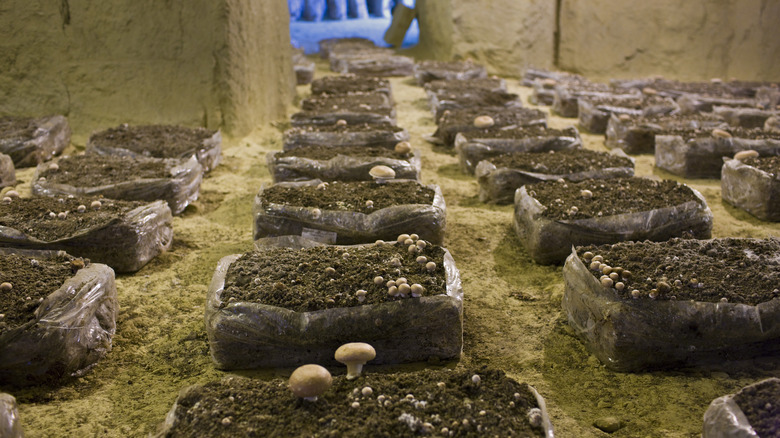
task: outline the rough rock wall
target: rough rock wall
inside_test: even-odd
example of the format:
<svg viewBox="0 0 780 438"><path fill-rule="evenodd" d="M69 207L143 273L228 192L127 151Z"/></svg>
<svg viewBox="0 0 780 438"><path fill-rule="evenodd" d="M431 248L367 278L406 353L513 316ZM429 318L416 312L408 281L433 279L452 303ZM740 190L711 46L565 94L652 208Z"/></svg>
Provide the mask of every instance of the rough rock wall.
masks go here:
<svg viewBox="0 0 780 438"><path fill-rule="evenodd" d="M287 21L286 5L281 2L253 2L249 0L166 0L120 0L103 2L84 0L5 0L0 3L0 28L4 29L0 47L0 114L34 115L60 113L68 116L74 132L74 141L81 144L92 131L122 123L170 123L227 128L229 133L240 135L260 121L284 116L284 106L291 96L292 69L289 60L289 29L272 23ZM276 69L268 69L267 58L289 61ZM250 69L265 74L249 75Z"/></svg>
<svg viewBox="0 0 780 438"><path fill-rule="evenodd" d="M733 77L748 80L780 80L780 35L777 30L780 20L780 2L776 0L656 0L647 2L636 0L562 0L560 14L561 34L559 60L559 68L577 72L596 79L658 75L686 80L701 80L716 77L727 79Z"/></svg>
<svg viewBox="0 0 780 438"><path fill-rule="evenodd" d="M555 23L555 0L418 0L417 5L420 28L420 56L438 59L472 59L487 66L491 73L515 77L521 75L527 66L552 67Z"/></svg>

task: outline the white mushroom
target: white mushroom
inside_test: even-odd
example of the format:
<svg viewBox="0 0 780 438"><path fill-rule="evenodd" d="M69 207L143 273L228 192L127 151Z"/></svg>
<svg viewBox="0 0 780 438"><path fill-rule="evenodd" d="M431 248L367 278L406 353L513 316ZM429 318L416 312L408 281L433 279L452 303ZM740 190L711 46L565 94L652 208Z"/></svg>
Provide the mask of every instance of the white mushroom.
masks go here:
<svg viewBox="0 0 780 438"><path fill-rule="evenodd" d="M476 117L473 122L473 125L478 128L486 128L491 127L495 125L495 122L493 118L489 116L485 115L481 115Z"/></svg>
<svg viewBox="0 0 780 438"><path fill-rule="evenodd" d="M376 356L376 351L369 343L348 343L341 346L337 349L334 356L335 360L347 366L347 379L352 380L360 376L364 364L368 361L373 360Z"/></svg>
<svg viewBox="0 0 780 438"><path fill-rule="evenodd" d="M293 394L308 401L316 401L318 396L322 394L329 389L332 383L332 378L328 370L319 365L313 364L308 364L300 367L295 370L290 377L289 382L289 387Z"/></svg>
<svg viewBox="0 0 780 438"><path fill-rule="evenodd" d="M733 159L741 161L742 160L749 158L754 158L759 156L758 152L754 150L745 150L737 152L734 156Z"/></svg>
<svg viewBox="0 0 780 438"><path fill-rule="evenodd" d="M411 152L411 144L407 141L401 141L395 145L394 149L396 153L405 154Z"/></svg>
<svg viewBox="0 0 780 438"><path fill-rule="evenodd" d="M369 175L378 183L383 183L391 179L395 178L396 174L394 170L388 166L382 165L378 165L370 168Z"/></svg>

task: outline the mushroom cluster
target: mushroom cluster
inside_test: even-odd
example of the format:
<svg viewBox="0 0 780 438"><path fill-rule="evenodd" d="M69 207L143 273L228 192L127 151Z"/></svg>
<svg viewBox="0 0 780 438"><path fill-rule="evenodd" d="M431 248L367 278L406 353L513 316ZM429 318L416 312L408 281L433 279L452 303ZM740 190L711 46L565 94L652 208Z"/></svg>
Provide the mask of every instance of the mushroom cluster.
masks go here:
<svg viewBox="0 0 780 438"><path fill-rule="evenodd" d="M314 402L332 386L333 379L329 371L321 365L315 364L306 364L295 369L291 375L288 383L290 391L297 397L307 401ZM373 360L376 356L376 351L371 345L366 343L357 342L344 344L337 349L334 355L335 360L347 366L346 380L353 380L359 377L366 362ZM370 396L373 390L369 387L364 387L361 392L365 396Z"/></svg>

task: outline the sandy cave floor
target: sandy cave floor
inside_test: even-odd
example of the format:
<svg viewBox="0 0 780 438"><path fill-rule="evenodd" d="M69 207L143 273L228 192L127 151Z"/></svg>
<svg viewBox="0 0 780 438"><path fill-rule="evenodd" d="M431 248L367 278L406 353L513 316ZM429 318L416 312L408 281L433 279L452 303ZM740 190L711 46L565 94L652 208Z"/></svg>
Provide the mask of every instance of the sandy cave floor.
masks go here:
<svg viewBox="0 0 780 438"><path fill-rule="evenodd" d="M768 358L696 369L630 374L607 371L574 336L561 312L563 284L560 266L538 266L530 261L511 228L513 206L486 205L478 202L476 179L461 172L456 156L421 139L436 129L423 90L407 77L392 80L399 125L410 131L413 146L422 150L423 182L441 185L447 205L447 229L445 245L452 253L462 274L464 293L464 346L461 364L497 367L518 381L531 383L545 397L557 437L596 437L609 435L593 427L594 420L611 415L625 424L613 437L693 437L701 435L703 413L712 399L767 377L780 377L780 362ZM174 221L173 249L155 259L134 275L118 276L119 312L113 350L88 375L57 388L36 388L14 391L27 437L91 436L98 437L146 436L157 429L182 387L218 379L230 374L215 369L210 360L203 319L206 290L218 260L225 255L249 251L252 246L252 200L261 185L272 181L265 164L265 153L281 149L281 134L287 123L264 125L246 138L224 140L223 163L203 180L199 200ZM684 180L704 194L715 216L713 237L757 237L780 236L780 223L762 222L721 202L718 180ZM637 156L636 175L672 177L653 168L653 156ZM18 171L19 192L28 197L33 169ZM291 370L267 370L235 374L264 378L289 375ZM588 148L603 150L603 136L582 135ZM527 99L531 89L520 87L517 80L508 80L509 89ZM550 117L551 127L569 126L577 120ZM317 59L317 76L328 74L325 63ZM298 97L308 94L308 86L299 86ZM379 372L390 367L367 367L367 372ZM414 370L419 364L391 368Z"/></svg>

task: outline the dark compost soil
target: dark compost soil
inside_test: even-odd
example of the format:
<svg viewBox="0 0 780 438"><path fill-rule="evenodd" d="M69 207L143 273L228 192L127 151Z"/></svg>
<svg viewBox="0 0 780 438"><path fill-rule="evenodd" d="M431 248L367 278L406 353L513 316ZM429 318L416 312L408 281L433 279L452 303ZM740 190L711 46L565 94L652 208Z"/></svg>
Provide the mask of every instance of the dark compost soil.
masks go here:
<svg viewBox="0 0 780 438"><path fill-rule="evenodd" d="M286 187L278 185L271 186L262 191L261 199L265 203L272 203L286 205L313 207L329 210L352 211L367 213L391 206L409 204L432 204L435 192L431 189L412 181L404 181L382 184L371 181L360 181L358 182L331 182L321 188L314 186ZM365 204L369 199L374 204L370 207Z"/></svg>
<svg viewBox="0 0 780 438"><path fill-rule="evenodd" d="M354 123L352 124L334 124L312 125L308 125L291 128L288 132L293 133L297 131L320 132L334 132L338 133L361 132L386 131L391 132L401 132L404 128L388 123Z"/></svg>
<svg viewBox="0 0 780 438"><path fill-rule="evenodd" d="M462 132L461 135L468 140L477 139L513 139L543 137L568 137L573 134L572 130L548 128L541 125L532 125L534 126L514 127L494 127L471 131Z"/></svg>
<svg viewBox="0 0 780 438"><path fill-rule="evenodd" d="M633 163L629 158L618 156L613 154L585 149L565 149L560 151L538 152L524 152L505 154L489 159L498 168L508 168L547 174L567 174L588 171L588 170L621 167L634 167Z"/></svg>
<svg viewBox="0 0 780 438"><path fill-rule="evenodd" d="M406 244L399 242L385 244L348 247L323 246L298 250L286 248L271 248L245 254L233 263L227 271L224 289L221 299L224 306L233 301L262 303L301 312L382 303L406 298L388 295L388 281L406 278L408 285L417 283L425 287L420 296L446 294L446 277L442 268L444 251L441 247L429 244L422 249L410 253ZM367 292L362 302L356 297L355 292L362 289ZM430 271L425 267L428 262L435 262L436 269ZM383 281L376 280L379 275Z"/></svg>
<svg viewBox="0 0 780 438"><path fill-rule="evenodd" d="M774 179L780 179L780 156L773 156L769 157L753 157L740 160L745 164L751 166L768 173L773 175Z"/></svg>
<svg viewBox="0 0 780 438"><path fill-rule="evenodd" d="M732 137L744 139L763 140L771 139L780 140L780 133L776 132L767 131L760 128L755 128L751 129L738 127L725 127L721 129L729 133ZM712 137L712 132L713 128L707 128L703 129L699 128L677 127L667 128L663 133L656 133L656 135L679 135L686 139L699 138L705 138Z"/></svg>
<svg viewBox="0 0 780 438"><path fill-rule="evenodd" d="M129 211L144 204L143 202L110 200L94 197L82 197L78 198L62 197L15 198L10 204L0 204L0 226L9 227L23 232L27 235L48 242L72 236L82 230L102 227L122 218ZM98 201L100 205L93 205L93 201Z"/></svg>
<svg viewBox="0 0 780 438"><path fill-rule="evenodd" d="M529 195L535 198L546 208L541 215L552 220L580 219L649 211L655 209L680 205L686 202L699 200L688 186L672 180L660 181L636 177L632 178L593 179L578 182L547 181L536 184L529 188ZM590 191L590 195L582 194L584 190ZM573 212L572 207L578 207Z"/></svg>
<svg viewBox="0 0 780 438"><path fill-rule="evenodd" d="M40 173L39 177L45 177L49 182L54 183L66 184L78 187L92 187L119 183L141 179L169 178L169 165L161 161L144 159L140 160L127 157L111 156L103 156L94 154L63 157L57 161L58 168L51 167Z"/></svg>
<svg viewBox="0 0 780 438"><path fill-rule="evenodd" d="M759 437L764 438L780 437L780 379L770 379L757 385L751 385L743 389L734 395L734 400L743 412Z"/></svg>
<svg viewBox="0 0 780 438"><path fill-rule="evenodd" d="M359 147L341 146L337 147L325 146L304 146L287 151L279 152L275 155L276 158L289 157L297 157L321 160L327 160L339 155L362 157L384 157L402 160L410 158L412 153L399 153L394 151L394 149L379 147Z"/></svg>
<svg viewBox="0 0 780 438"><path fill-rule="evenodd" d="M191 128L167 125L156 125L130 126L124 124L117 127L96 133L90 136L89 143L95 145L125 149L148 156L159 158L176 158L188 152L194 152L201 147L204 141L214 136L216 131L200 128Z"/></svg>
<svg viewBox="0 0 780 438"><path fill-rule="evenodd" d="M486 128L478 128L474 126L474 119L479 116L489 116L493 118L495 127L519 126L542 125L546 126L547 114L541 110L525 108L481 107L469 108L446 110L442 112L437 122L438 128L433 136L443 141L445 145L452 146L458 132L478 131Z"/></svg>
<svg viewBox="0 0 780 438"><path fill-rule="evenodd" d="M691 300L705 302L726 301L732 303L752 305L769 301L780 296L780 239L774 238L763 240L737 239L692 240L675 238L663 243L641 242L624 242L611 245L578 247L576 252L588 266L593 260L583 256L587 252L603 257L600 263L608 265L618 272L619 280L625 284L624 290L616 290L622 299L631 300L633 290L639 290L639 299L645 299L650 295L657 294L656 300ZM596 266L592 271L598 279L602 273Z"/></svg>
<svg viewBox="0 0 780 438"><path fill-rule="evenodd" d="M528 385L518 383L506 377L503 372L489 369L473 370L425 370L414 373L380 374L367 373L355 380L347 380L342 376L335 376L331 388L313 403L295 397L290 391L286 381L276 380L266 382L237 378L207 384L191 391L177 402L176 415L180 420L167 437L192 436L225 437L245 436L376 437L394 437L427 435L460 437L503 436L544 437L541 426L532 427L529 417L538 416L538 404ZM480 376L477 384L472 380L475 375Z"/></svg>
<svg viewBox="0 0 780 438"><path fill-rule="evenodd" d="M305 99L301 103L302 110L318 113L326 113L338 111L348 110L356 112L369 112L381 114L389 114L391 111L391 105L386 95L379 93L355 93L357 94L337 95L322 95Z"/></svg>
<svg viewBox="0 0 780 438"><path fill-rule="evenodd" d="M80 268L84 267L88 260L71 257L63 252L52 259L34 259L29 257L13 254L0 256L0 282L13 285L10 291L4 290L0 291L0 334L20 326L33 319L36 310L43 300L46 297L57 289Z"/></svg>
<svg viewBox="0 0 780 438"><path fill-rule="evenodd" d="M452 80L436 80L426 83L424 87L427 91L433 92L437 94L450 92L452 90L456 91L471 90L499 90L505 88L504 81L499 78L478 78L474 79Z"/></svg>

